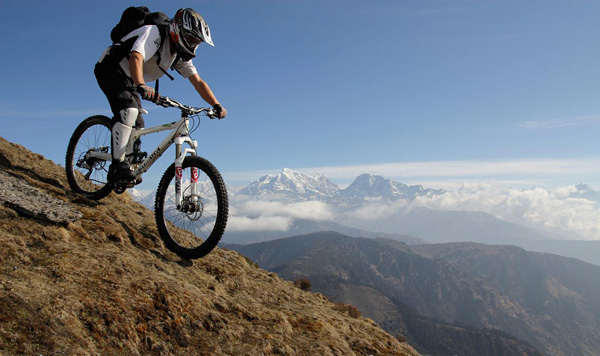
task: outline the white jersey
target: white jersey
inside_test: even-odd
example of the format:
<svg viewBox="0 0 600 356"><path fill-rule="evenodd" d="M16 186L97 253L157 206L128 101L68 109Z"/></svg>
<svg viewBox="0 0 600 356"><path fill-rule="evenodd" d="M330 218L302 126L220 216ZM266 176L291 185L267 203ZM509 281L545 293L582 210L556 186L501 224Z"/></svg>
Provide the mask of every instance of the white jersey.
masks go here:
<svg viewBox="0 0 600 356"><path fill-rule="evenodd" d="M145 82L151 82L161 77L173 64L177 56L177 52L172 53L169 39L164 39L162 47L160 47L161 39L158 27L154 25L145 25L131 32L120 41L123 42L134 37L137 37L131 50L139 53L144 57L143 74L143 78ZM179 60L173 68L179 72L182 77L187 78L197 73L197 71L191 60L187 61L183 61ZM129 61L126 56L119 64L127 76L131 77L129 66ZM100 62L108 53L110 47L104 51L101 57ZM160 63L157 63L160 54ZM162 69L159 68L159 64Z"/></svg>

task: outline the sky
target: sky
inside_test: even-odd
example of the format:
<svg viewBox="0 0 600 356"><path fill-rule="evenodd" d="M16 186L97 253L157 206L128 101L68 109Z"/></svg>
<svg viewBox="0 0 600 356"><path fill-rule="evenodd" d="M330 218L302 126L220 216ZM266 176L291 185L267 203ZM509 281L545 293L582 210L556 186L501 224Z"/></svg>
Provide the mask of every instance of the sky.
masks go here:
<svg viewBox="0 0 600 356"><path fill-rule="evenodd" d="M499 186L519 188L542 187L548 189L581 183L600 187L600 89L600 40L597 17L600 3L596 1L374 0L323 0L115 1L0 1L1 29L0 112L0 135L62 165L70 135L81 120L94 114L110 115L109 107L93 76L93 68L102 51L110 44L109 34L127 5L144 5L172 16L179 7L192 7L201 13L210 27L215 46L201 45L194 61L202 78L207 81L229 114L225 120L204 120L193 136L199 143L199 154L215 164L229 185L238 186L287 168L309 173L323 173L342 187L362 173L378 174L397 181L432 188L457 188L468 182L492 182ZM193 106L206 106L187 80L176 75L176 80L161 79L161 93ZM177 120L178 112L145 102L147 127ZM141 189L153 190L174 155L171 149L146 173ZM145 137L143 147L150 152L163 136L155 133L156 139Z"/></svg>

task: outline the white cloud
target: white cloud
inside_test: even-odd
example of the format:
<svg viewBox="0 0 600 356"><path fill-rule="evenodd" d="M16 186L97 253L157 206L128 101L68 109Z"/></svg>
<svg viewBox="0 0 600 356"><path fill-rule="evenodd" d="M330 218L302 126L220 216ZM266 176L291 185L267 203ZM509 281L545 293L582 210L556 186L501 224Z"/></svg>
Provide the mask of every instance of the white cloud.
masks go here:
<svg viewBox="0 0 600 356"><path fill-rule="evenodd" d="M333 210L328 204L317 201L312 201L288 203L269 201L252 200L230 208L231 216L228 223L228 230L233 231L284 231L288 230L291 224L295 219L312 220L319 221L332 220L336 217Z"/></svg>
<svg viewBox="0 0 600 356"><path fill-rule="evenodd" d="M245 216L234 215L229 217L228 221L227 230L232 232L247 231L287 231L289 228L293 220L291 217L277 216L261 216L253 218Z"/></svg>
<svg viewBox="0 0 600 356"><path fill-rule="evenodd" d="M392 216L407 208L422 206L437 210L482 211L504 220L535 227L565 230L589 239L600 239L600 202L584 199L587 195L578 194L578 187L564 183L583 182L599 186L600 168L600 159L570 159L538 160L530 160L409 162L371 165L341 166L302 168L297 169L308 174L322 173L334 182L351 182L359 175L366 172L409 184L420 184L429 188L442 188L449 191L443 195L422 197L411 203L401 202L390 204L383 202L371 202L355 210L349 211L337 206L331 206L321 202L307 202L287 204L273 201L268 202L254 201L239 207L239 215L255 219L271 217L287 217L294 219L330 220L345 223L356 221L382 221L383 217ZM252 172L252 179L257 179L256 172ZM278 172L263 172L273 174Z"/></svg>
<svg viewBox="0 0 600 356"><path fill-rule="evenodd" d="M589 115L587 116L583 116L571 118L551 120L529 121L522 122L518 124L518 127L525 129L553 129L569 127L576 127L589 125L594 124L600 122L600 115Z"/></svg>
<svg viewBox="0 0 600 356"><path fill-rule="evenodd" d="M392 229L396 223L392 220L416 207L426 207L434 210L453 211L485 212L498 218L523 225L551 230L556 229L571 232L587 239L600 239L600 202L578 197L579 189L575 186L564 186L551 191L541 188L522 189L509 188L499 185L494 181L466 183L456 190L439 195L422 196L411 202L403 200L394 202L376 201L365 201L363 205L353 208L330 205L324 202L314 201L285 203L278 201L264 201L256 200L235 204L231 208L232 217L227 227L233 231L287 231L294 220L299 219L322 221L328 220L351 226L361 226L372 229L377 227Z"/></svg>
<svg viewBox="0 0 600 356"><path fill-rule="evenodd" d="M339 214L344 223L378 221L392 218L397 212L402 211L410 207L410 203L404 200L400 200L395 202L371 201L362 206L352 210Z"/></svg>
<svg viewBox="0 0 600 356"><path fill-rule="evenodd" d="M569 197L578 190L575 186L562 187L552 191L539 188L524 190L497 187L492 182L485 183L465 184L461 189L436 196L419 197L412 203L417 206L422 206L437 210L476 211L485 212L504 220L526 225L545 228L555 228L569 231L590 239L600 239L600 211L595 202L586 199Z"/></svg>
<svg viewBox="0 0 600 356"><path fill-rule="evenodd" d="M330 206L325 203L318 201L310 201L289 203L289 204L273 201L247 201L236 208L235 213L248 216L287 216L299 219L307 219L321 221L333 219L335 216Z"/></svg>

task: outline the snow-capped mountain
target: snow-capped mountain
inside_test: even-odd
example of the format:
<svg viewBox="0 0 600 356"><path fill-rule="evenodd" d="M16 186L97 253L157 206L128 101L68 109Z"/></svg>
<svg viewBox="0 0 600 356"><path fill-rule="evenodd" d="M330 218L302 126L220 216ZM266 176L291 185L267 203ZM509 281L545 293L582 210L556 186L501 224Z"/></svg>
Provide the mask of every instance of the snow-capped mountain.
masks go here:
<svg viewBox="0 0 600 356"><path fill-rule="evenodd" d="M569 197L573 198L577 198L586 199L594 202L599 205L600 201L600 192L594 187L590 186L586 184L579 184L573 187L573 191L570 192Z"/></svg>
<svg viewBox="0 0 600 356"><path fill-rule="evenodd" d="M153 190L149 192L143 192L138 190L134 188L128 190L128 192L131 196L133 200L141 204L151 210L154 211L155 198L156 190Z"/></svg>
<svg viewBox="0 0 600 356"><path fill-rule="evenodd" d="M322 200L328 197L335 195L339 190L338 186L321 174L312 176L285 168L277 175L267 175L260 178L259 180L253 181L247 186L240 190L237 194L251 196L271 194L276 195L282 195L291 198L309 200Z"/></svg>
<svg viewBox="0 0 600 356"><path fill-rule="evenodd" d="M359 176L346 189L341 189L322 174L311 175L285 168L278 175L266 175L250 183L246 186L238 189L228 189L230 196L236 196L238 201L248 198L269 198L273 200L282 199L289 201L319 201L331 203L347 203L351 202L355 205L365 201L381 200L390 202L402 199L411 201L419 196L444 194L444 190L425 189L421 185L409 186L383 177L379 175L363 174ZM129 192L133 199L153 209L155 192L144 194L133 189Z"/></svg>
<svg viewBox="0 0 600 356"><path fill-rule="evenodd" d="M400 199L413 200L417 197L432 194L437 195L446 192L442 190L425 189L420 185L410 186L387 179L380 175L362 174L356 178L352 184L340 192L340 196L346 198L351 198L363 200L368 199L381 199L385 201L395 201Z"/></svg>
<svg viewBox="0 0 600 356"><path fill-rule="evenodd" d="M437 195L446 192L441 190L424 189L421 185L410 186L387 179L379 175L363 174L359 176L346 189L341 189L321 173L314 176L284 168L278 175L266 175L239 190L237 194L250 197L281 196L294 200L303 201L314 200L332 203L341 202L347 203L351 202L358 203L370 200L395 201L400 199L413 200L417 197L429 194Z"/></svg>

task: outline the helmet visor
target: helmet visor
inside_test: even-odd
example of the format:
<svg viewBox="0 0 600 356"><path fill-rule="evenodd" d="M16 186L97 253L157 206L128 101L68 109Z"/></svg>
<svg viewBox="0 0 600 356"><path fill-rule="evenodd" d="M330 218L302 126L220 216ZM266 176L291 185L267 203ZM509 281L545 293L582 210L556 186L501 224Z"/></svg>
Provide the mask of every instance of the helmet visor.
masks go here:
<svg viewBox="0 0 600 356"><path fill-rule="evenodd" d="M199 44L203 42L203 40L195 36L190 33L183 35L183 39L185 43L188 47L193 48L197 47Z"/></svg>

